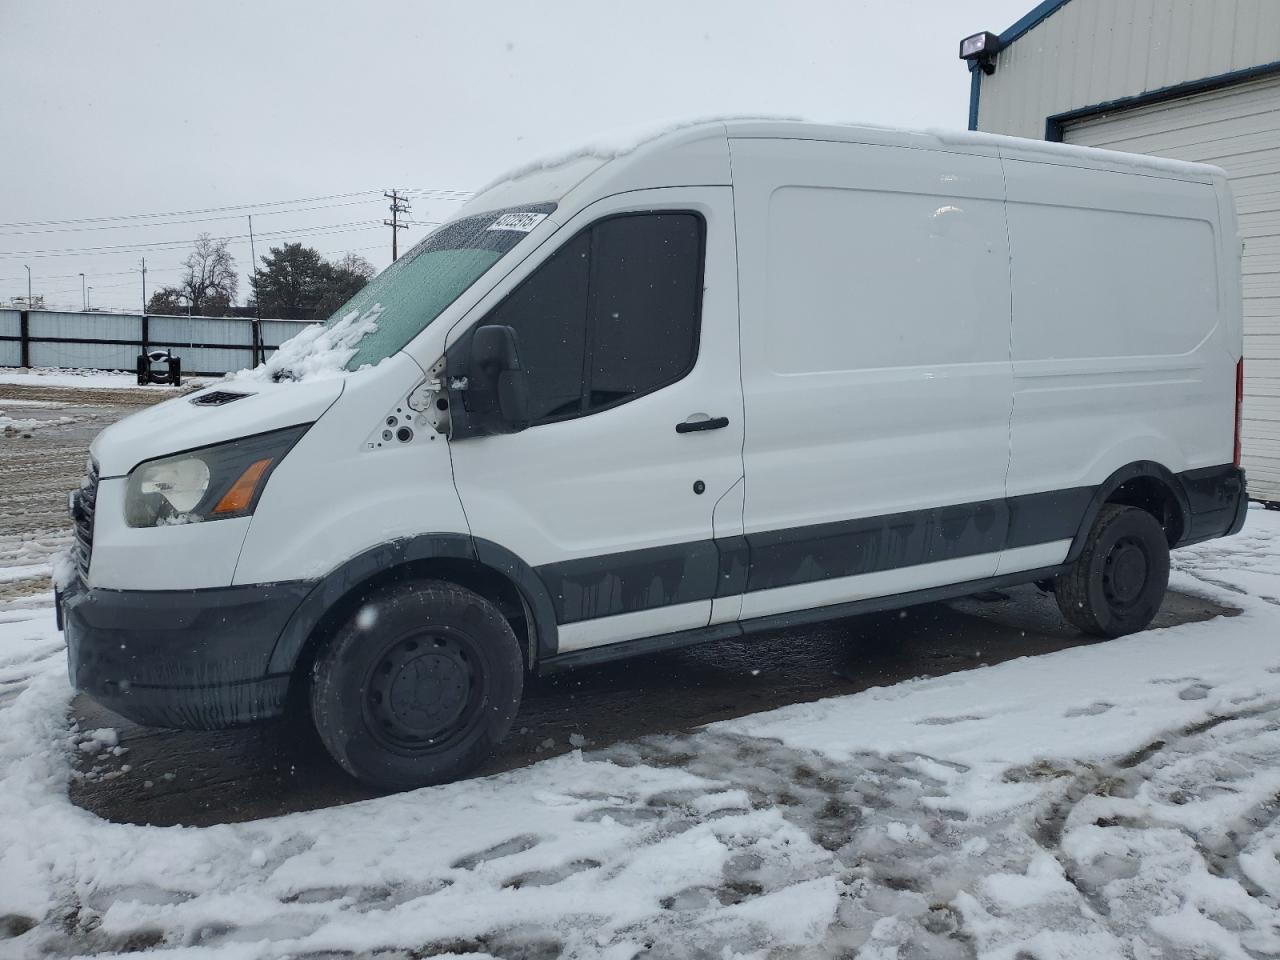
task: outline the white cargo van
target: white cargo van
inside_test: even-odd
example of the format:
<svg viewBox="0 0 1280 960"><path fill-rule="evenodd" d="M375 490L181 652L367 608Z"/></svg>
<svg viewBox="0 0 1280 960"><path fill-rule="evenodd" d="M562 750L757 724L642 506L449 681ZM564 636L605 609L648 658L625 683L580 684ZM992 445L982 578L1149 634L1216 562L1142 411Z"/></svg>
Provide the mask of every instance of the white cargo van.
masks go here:
<svg viewBox="0 0 1280 960"><path fill-rule="evenodd" d="M1066 618L1084 632L1111 637L1145 628L1166 592L1170 548L1238 531L1247 505L1239 455L1241 361L1240 244L1225 176L1215 168L1012 139L775 122L717 122L681 128L614 156L586 155L534 168L487 190L367 286L320 331L312 330L256 371L129 417L96 438L85 484L72 496L78 573L59 596L74 684L107 707L145 724L210 728L280 715L292 693L305 699L327 748L352 775L392 788L439 782L467 772L509 731L526 675L832 617L959 596L999 585L1050 581Z"/></svg>

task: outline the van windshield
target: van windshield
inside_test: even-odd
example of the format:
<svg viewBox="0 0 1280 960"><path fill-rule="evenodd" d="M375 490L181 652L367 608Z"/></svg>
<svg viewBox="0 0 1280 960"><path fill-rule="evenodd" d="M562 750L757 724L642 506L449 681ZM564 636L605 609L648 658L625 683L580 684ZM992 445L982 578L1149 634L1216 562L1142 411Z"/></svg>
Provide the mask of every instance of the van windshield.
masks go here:
<svg viewBox="0 0 1280 960"><path fill-rule="evenodd" d="M437 229L368 283L323 324L327 330L355 315L376 317L376 323L365 324L365 332L355 344L355 352L345 365L350 370L377 363L402 349L554 209L554 202L519 206L454 221Z"/></svg>

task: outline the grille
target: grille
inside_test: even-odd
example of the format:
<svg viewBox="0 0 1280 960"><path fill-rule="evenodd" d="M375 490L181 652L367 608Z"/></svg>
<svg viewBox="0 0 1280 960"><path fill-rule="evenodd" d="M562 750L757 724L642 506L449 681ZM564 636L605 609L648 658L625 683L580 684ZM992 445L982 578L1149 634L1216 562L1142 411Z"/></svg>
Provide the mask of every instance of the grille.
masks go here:
<svg viewBox="0 0 1280 960"><path fill-rule="evenodd" d="M199 395L191 398L190 402L195 405L214 406L220 406L253 394L227 391L214 391L209 393Z"/></svg>
<svg viewBox="0 0 1280 960"><path fill-rule="evenodd" d="M99 481L98 466L90 460L88 470L78 491L73 492L71 499L71 510L74 537L73 558L81 577L87 580L92 551L94 518Z"/></svg>

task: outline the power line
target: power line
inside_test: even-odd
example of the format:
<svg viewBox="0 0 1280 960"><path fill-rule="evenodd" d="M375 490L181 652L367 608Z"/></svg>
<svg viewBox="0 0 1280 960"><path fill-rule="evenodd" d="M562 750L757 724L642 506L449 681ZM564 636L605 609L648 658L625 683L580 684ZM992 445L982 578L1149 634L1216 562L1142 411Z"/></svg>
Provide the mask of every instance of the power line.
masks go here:
<svg viewBox="0 0 1280 960"><path fill-rule="evenodd" d="M295 199L194 209L161 213L133 214L86 218L0 223L0 229L47 226L58 226L83 223L101 223L125 220L140 220L160 219L168 217L188 216L282 206L300 203L309 203L330 200L339 200L368 195L375 195L380 191L374 190L366 190L347 193Z"/></svg>
<svg viewBox="0 0 1280 960"><path fill-rule="evenodd" d="M353 201L353 203L369 202L377 197L379 190L365 190L345 193L283 200L220 206L176 211L51 220L23 221L0 223L0 232L16 228L39 227L59 227L71 225L143 220L164 220L170 218L245 211L333 200L349 200L356 197L368 197L369 201ZM472 192L438 188L411 188L400 193L414 193L414 198L458 202L464 202L473 196ZM334 204L331 206L341 206L346 204ZM303 212L299 211L278 211L283 212Z"/></svg>
<svg viewBox="0 0 1280 960"><path fill-rule="evenodd" d="M175 226L240 219L245 214L235 213L192 219L168 220L152 223L118 223L96 226L76 226L54 227L32 230L0 231L0 236L18 236L70 232L86 232L129 229L149 229L159 227ZM268 210L258 215L263 216L295 214L378 202L376 196L367 199L312 206L292 208L285 210Z"/></svg>
<svg viewBox="0 0 1280 960"><path fill-rule="evenodd" d="M114 252L137 252L144 249L168 249L181 248L192 244L192 239L143 242L127 244L74 248L53 248L23 251L0 252L0 258L30 257L35 258L81 255L98 255ZM272 231L259 235L263 237L306 236L338 232L350 232L375 228L382 225L375 221L350 221L346 222ZM247 241L248 234L237 234L209 238L214 241Z"/></svg>

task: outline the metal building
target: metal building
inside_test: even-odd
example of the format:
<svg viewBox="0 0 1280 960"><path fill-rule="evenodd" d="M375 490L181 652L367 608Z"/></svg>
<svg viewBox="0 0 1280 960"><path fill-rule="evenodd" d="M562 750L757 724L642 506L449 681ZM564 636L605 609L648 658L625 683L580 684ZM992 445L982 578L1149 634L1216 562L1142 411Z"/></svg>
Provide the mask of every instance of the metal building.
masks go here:
<svg viewBox="0 0 1280 960"><path fill-rule="evenodd" d="M961 48L971 67L969 129L1211 163L1224 167L1233 183L1244 246L1244 310L1245 350L1244 461L1252 496L1280 504L1280 0L1045 0L1002 34L975 35Z"/></svg>

